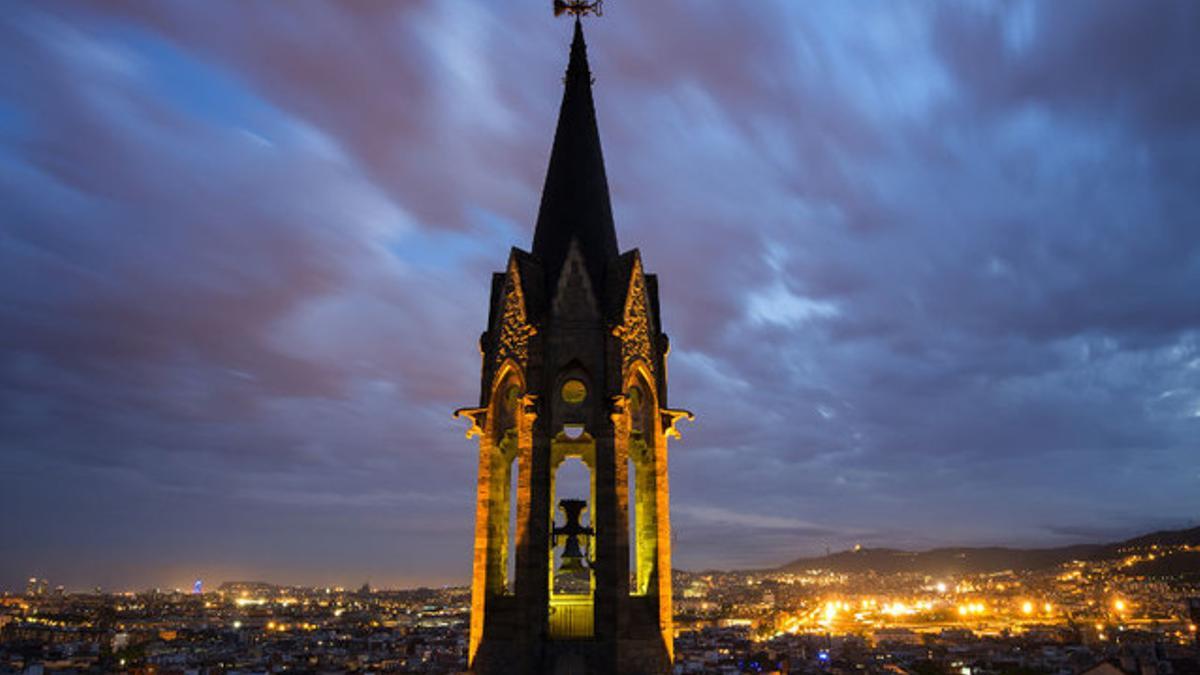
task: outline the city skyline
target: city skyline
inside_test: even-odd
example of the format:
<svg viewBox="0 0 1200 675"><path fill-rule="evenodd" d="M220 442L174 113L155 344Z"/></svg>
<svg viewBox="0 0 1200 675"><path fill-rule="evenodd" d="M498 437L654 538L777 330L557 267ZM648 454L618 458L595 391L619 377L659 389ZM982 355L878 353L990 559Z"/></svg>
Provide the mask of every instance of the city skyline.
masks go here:
<svg viewBox="0 0 1200 675"><path fill-rule="evenodd" d="M669 7L614 3L587 31L617 236L639 247L661 276L674 403L700 416L671 450L673 550L680 569L768 567L829 548L1003 544L1030 547L1111 541L1157 529L1191 527L1200 515L1200 263L1200 76L1195 5L1111 3L844 6L837 4ZM0 588L19 589L31 575L77 587L190 586L194 578L393 587L465 583L469 576L476 450L449 413L478 392L478 333L490 276L510 246L530 246L571 31L539 2L508 8L433 1L396 6L191 4L19 4L0 20L0 190L4 190L0 268L4 355L0 363L0 464L9 497L1 527Z"/></svg>

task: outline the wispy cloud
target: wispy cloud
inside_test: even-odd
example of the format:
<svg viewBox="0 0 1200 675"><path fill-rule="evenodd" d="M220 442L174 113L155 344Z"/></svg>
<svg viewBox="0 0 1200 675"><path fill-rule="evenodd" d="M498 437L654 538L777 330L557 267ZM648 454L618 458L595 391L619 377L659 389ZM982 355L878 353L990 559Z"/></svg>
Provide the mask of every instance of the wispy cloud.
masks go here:
<svg viewBox="0 0 1200 675"><path fill-rule="evenodd" d="M665 326L672 338L671 400L700 414L671 452L677 559L687 566L770 565L861 539L879 545L1064 542L1118 518L1123 533L1200 513L1196 366L1200 361L1200 195L1200 8L1170 1L1149 12L1126 2L845 5L839 2L621 6L587 29L619 237L659 273ZM478 350L490 278L512 245L528 246L554 123L569 31L539 5L497 6L448 0L381 4L308 3L287 9L231 2L14 3L0 20L0 464L12 492L0 536L22 545L0 561L0 587L37 573L80 585L95 583L72 559L104 562L110 584L165 583L158 568L273 569L292 580L461 581L467 578L476 456L447 411L476 399ZM1110 494L1140 495L1114 511Z"/></svg>

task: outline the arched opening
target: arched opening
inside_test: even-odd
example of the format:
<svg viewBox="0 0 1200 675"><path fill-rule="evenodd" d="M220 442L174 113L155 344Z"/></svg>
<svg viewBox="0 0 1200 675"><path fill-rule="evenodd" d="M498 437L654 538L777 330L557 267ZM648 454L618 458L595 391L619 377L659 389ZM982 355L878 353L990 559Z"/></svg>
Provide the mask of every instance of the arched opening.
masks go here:
<svg viewBox="0 0 1200 675"><path fill-rule="evenodd" d="M591 529L592 511L590 507L591 489L591 472L579 457L568 457L559 466L555 473L554 531L561 532L568 528ZM570 535L558 535L555 541L552 592L556 595L585 595L591 592L592 571L591 566L592 537L584 535L575 535L572 541ZM582 508L574 502L583 502Z"/></svg>
<svg viewBox="0 0 1200 675"><path fill-rule="evenodd" d="M657 438L654 415L657 409L653 391L643 374L639 372L632 380L626 391L626 403L630 429L629 446L629 499L628 518L630 542L630 569L631 577L630 594L635 595L648 595L657 567L657 537L658 517L657 508L656 445Z"/></svg>
<svg viewBox="0 0 1200 675"><path fill-rule="evenodd" d="M514 456L508 465L508 490L506 499L508 508L508 526L506 540L505 593L510 594L515 594L516 566L517 501L519 478L518 459Z"/></svg>
<svg viewBox="0 0 1200 675"><path fill-rule="evenodd" d="M552 513L550 517L551 546L548 581L550 593L549 622L550 636L555 639L585 639L593 636L595 537L594 525L595 501L595 441L584 428L563 428L551 443L552 463L550 491Z"/></svg>
<svg viewBox="0 0 1200 675"><path fill-rule="evenodd" d="M487 586L493 594L513 594L515 590L515 571L519 466L519 442L518 423L523 386L520 378L515 370L510 369L501 378L497 384L492 397L492 436L494 449L489 490L489 577Z"/></svg>
<svg viewBox="0 0 1200 675"><path fill-rule="evenodd" d="M637 469L635 461L630 457L627 461L627 502L629 525L627 530L629 538L628 554L629 562L629 586L631 594L637 594L637 572L638 566L637 543L636 474Z"/></svg>

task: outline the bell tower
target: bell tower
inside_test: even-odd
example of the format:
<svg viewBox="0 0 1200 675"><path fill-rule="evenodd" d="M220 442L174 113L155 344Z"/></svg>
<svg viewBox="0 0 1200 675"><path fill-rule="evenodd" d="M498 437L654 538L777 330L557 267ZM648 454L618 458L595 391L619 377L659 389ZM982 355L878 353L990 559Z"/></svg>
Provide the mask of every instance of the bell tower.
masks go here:
<svg viewBox="0 0 1200 675"><path fill-rule="evenodd" d="M673 656L673 642L667 441L679 419L692 414L667 407L666 359L670 343L661 328L656 275L645 273L639 251L618 249L592 95L592 82L577 4L561 3L576 17L561 107L531 250L511 249L504 272L493 274L488 324L480 339L482 364L480 405L455 412L471 421L468 437L478 437L480 453L474 542L469 662L474 673L670 673ZM558 480L570 467L587 476L572 487Z"/></svg>

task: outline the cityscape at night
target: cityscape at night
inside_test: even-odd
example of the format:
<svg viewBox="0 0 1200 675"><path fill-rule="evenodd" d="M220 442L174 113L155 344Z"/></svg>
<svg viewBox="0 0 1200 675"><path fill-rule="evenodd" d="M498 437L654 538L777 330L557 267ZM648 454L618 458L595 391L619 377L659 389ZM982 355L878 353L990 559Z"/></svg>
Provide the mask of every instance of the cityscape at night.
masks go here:
<svg viewBox="0 0 1200 675"><path fill-rule="evenodd" d="M1110 546L1045 552L1040 565L1031 569L997 569L1030 552L958 549L943 561L915 564L913 554L854 548L826 558L802 560L774 570L674 572L676 673L1022 673L1083 673L1110 662L1128 673L1179 675L1198 672L1200 604L1200 530L1156 534ZM48 580L30 579L25 593L5 595L0 613L0 669L19 673L35 662L52 671L201 672L458 672L466 669L470 593L466 586L403 590L289 587L260 582L225 582L214 588L153 589L136 592L66 592Z"/></svg>
<svg viewBox="0 0 1200 675"><path fill-rule="evenodd" d="M545 675L1200 675L1200 3L1185 0L757 1L449 0L361 1L14 0L0 20L0 674L434 673Z"/></svg>

